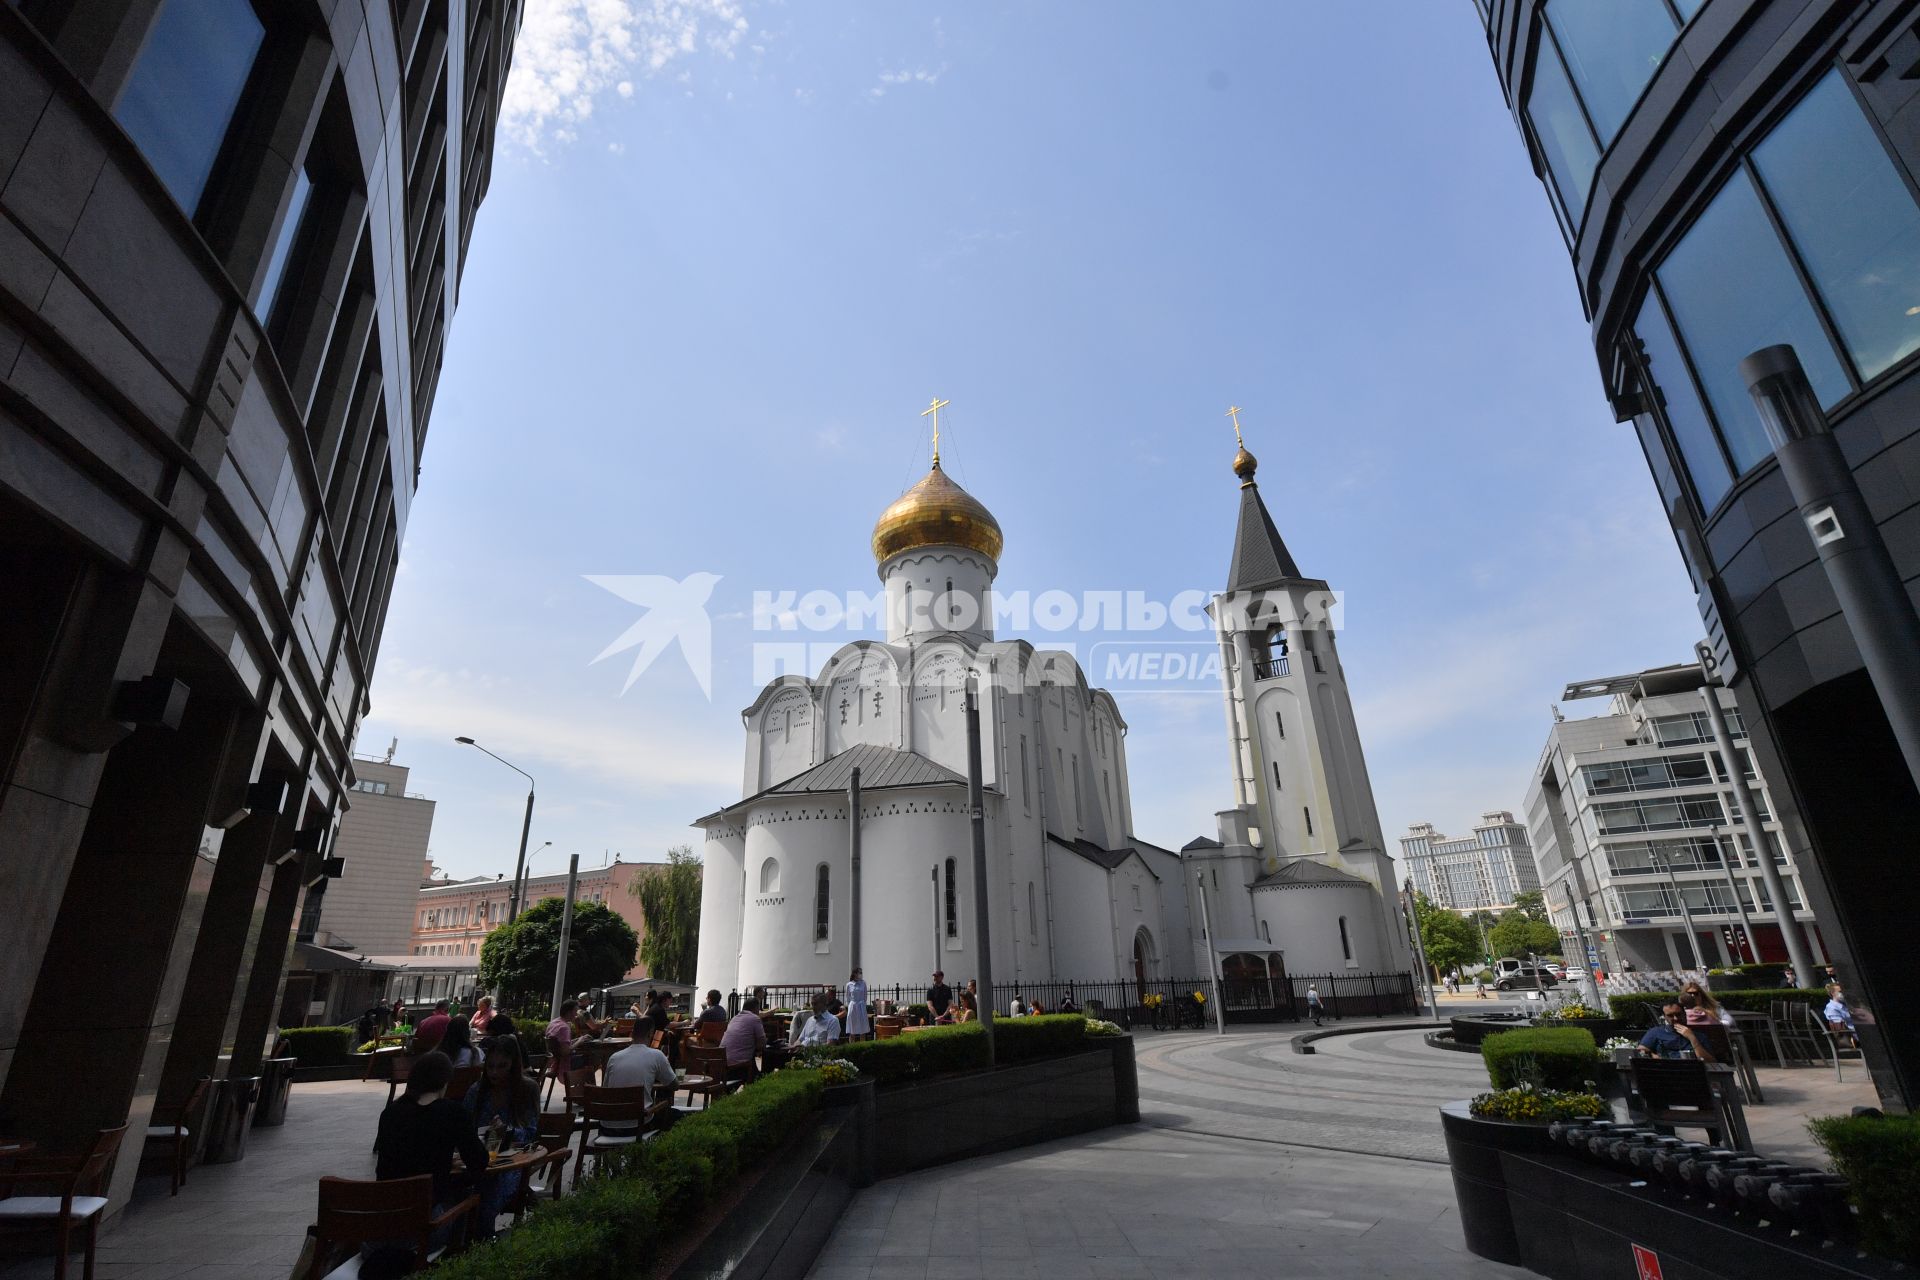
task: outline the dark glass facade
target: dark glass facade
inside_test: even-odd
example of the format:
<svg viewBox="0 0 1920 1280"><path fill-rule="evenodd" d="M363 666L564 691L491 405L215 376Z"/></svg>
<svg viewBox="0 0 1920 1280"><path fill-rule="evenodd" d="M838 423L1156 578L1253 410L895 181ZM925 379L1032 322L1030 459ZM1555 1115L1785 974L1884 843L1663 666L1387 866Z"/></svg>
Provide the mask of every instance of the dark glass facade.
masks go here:
<svg viewBox="0 0 1920 1280"><path fill-rule="evenodd" d="M495 120L520 14L520 0L12 0L0 4L0 579L9 594L0 625L0 1130L69 1151L102 1127L132 1126L112 1181L111 1213L126 1203L148 1118L186 1099L199 1079L256 1075L273 1026L300 1024L308 1008L283 1006L284 977L302 907L337 869L330 846L353 780L349 749L363 716L473 217L488 187Z"/></svg>
<svg viewBox="0 0 1920 1280"><path fill-rule="evenodd" d="M1920 897L1920 864L1910 854L1920 803L1804 524L1794 508L1737 368L1747 354L1778 341L1794 344L1904 578L1920 589L1920 117L1920 4L1913 0L1628 0L1489 0L1479 7L1495 69L1566 235L1606 394L1620 420L1634 422L1694 586L1710 643L1743 709L1800 866L1817 869L1808 886L1841 978L1873 1016L1862 1034L1875 1083L1890 1106L1911 1107L1920 1095L1920 996L1903 943Z"/></svg>

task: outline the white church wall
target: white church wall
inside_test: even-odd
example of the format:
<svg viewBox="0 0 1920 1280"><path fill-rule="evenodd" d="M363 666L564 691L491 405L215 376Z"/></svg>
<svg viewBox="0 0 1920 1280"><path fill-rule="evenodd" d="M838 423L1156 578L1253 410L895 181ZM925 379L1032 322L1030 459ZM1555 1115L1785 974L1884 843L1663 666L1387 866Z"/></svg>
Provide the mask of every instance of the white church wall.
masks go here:
<svg viewBox="0 0 1920 1280"><path fill-rule="evenodd" d="M844 890L848 852L845 804L787 803L775 799L750 811L744 846L745 887L740 950L740 980L748 986L843 981L846 955ZM824 951L814 939L814 907L817 866L828 865L830 887L844 898L839 916L839 950L836 958L832 932Z"/></svg>
<svg viewBox="0 0 1920 1280"><path fill-rule="evenodd" d="M1270 798L1270 813L1262 832L1264 854L1271 857L1287 857L1305 853L1309 848L1303 809L1318 803L1315 773L1310 760L1313 720L1302 712L1300 696L1285 684L1275 680L1258 688L1251 722L1259 741L1260 755L1266 772L1262 793Z"/></svg>
<svg viewBox="0 0 1920 1280"><path fill-rule="evenodd" d="M862 965L870 983L925 982L937 957L952 981L972 976L972 904L974 900L970 833L961 788L892 789L863 798L863 922ZM944 918L936 917L930 872L942 872L947 858L955 860L956 934L946 937Z"/></svg>
<svg viewBox="0 0 1920 1280"><path fill-rule="evenodd" d="M798 775L814 765L813 750L815 709L810 688L795 686L782 690L767 701L750 726L750 732L758 743L758 775L748 780L748 795Z"/></svg>
<svg viewBox="0 0 1920 1280"><path fill-rule="evenodd" d="M1255 921L1265 929L1253 936L1270 937L1276 949L1283 950L1288 973L1298 975L1396 972L1400 966L1392 958L1387 942L1381 935L1376 894L1367 886L1343 884L1260 890L1253 893ZM1342 922L1345 926L1346 946L1342 945Z"/></svg>
<svg viewBox="0 0 1920 1280"><path fill-rule="evenodd" d="M1049 855L1057 889L1054 908L1056 928L1055 960L1061 980L1104 981L1116 978L1114 924L1107 870L1056 845ZM1128 932L1126 945L1130 948L1132 932Z"/></svg>
<svg viewBox="0 0 1920 1280"><path fill-rule="evenodd" d="M899 673L893 654L883 646L860 645L854 653L843 648L823 675L828 682L827 696L819 710L824 722L825 760L855 745L870 744L904 749L906 729Z"/></svg>
<svg viewBox="0 0 1920 1280"><path fill-rule="evenodd" d="M708 827L702 847L702 906L695 978L701 989L718 988L724 993L738 988L738 966L745 881L744 864L744 832L731 825L720 823Z"/></svg>
<svg viewBox="0 0 1920 1280"><path fill-rule="evenodd" d="M888 642L900 644L912 636L954 631L976 644L992 638L992 620L989 593L994 574L992 562L974 552L958 548L920 548L893 558L879 569L888 603Z"/></svg>
<svg viewBox="0 0 1920 1280"><path fill-rule="evenodd" d="M965 677L972 655L960 644L933 642L922 646L914 655L909 717L909 748L962 775L968 770L964 711Z"/></svg>

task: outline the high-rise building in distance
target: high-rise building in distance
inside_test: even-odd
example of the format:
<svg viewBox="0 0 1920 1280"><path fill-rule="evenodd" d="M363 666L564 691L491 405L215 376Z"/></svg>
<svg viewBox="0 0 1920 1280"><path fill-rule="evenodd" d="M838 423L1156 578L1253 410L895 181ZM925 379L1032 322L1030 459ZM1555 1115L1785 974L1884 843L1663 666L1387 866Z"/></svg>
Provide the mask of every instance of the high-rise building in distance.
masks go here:
<svg viewBox="0 0 1920 1280"><path fill-rule="evenodd" d="M1401 839L1401 860L1416 889L1436 905L1461 913L1484 909L1496 910L1510 907L1518 894L1540 889L1526 828L1508 811L1484 812L1470 837L1451 839L1437 832L1432 823L1415 823Z"/></svg>

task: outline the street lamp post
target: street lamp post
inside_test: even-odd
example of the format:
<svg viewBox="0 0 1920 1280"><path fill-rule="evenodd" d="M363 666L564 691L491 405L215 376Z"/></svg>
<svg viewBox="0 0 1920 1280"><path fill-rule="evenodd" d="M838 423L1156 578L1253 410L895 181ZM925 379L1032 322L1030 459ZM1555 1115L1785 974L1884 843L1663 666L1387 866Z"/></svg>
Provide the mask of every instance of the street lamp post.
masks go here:
<svg viewBox="0 0 1920 1280"><path fill-rule="evenodd" d="M1737 830L1730 836L1731 850L1720 844L1719 824L1712 824L1709 829L1716 848L1720 855L1729 888L1733 896L1733 904L1739 915L1744 940L1741 946L1735 949L1742 962L1758 961L1755 936L1751 920L1733 870L1733 859L1739 859L1744 867L1744 859Z"/></svg>
<svg viewBox="0 0 1920 1280"><path fill-rule="evenodd" d="M1688 943L1688 961L1693 968L1699 969L1703 968L1696 929L1690 908L1673 868L1671 861L1663 851L1649 847L1649 852L1667 874L1667 878L1678 901Z"/></svg>
<svg viewBox="0 0 1920 1280"><path fill-rule="evenodd" d="M520 891L527 858L527 844L535 798L535 784L532 776L479 744L470 736L457 736L455 742L471 746L525 777L529 784L524 814L515 875L515 886L510 895L508 923L512 923L516 918L521 906Z"/></svg>
<svg viewBox="0 0 1920 1280"><path fill-rule="evenodd" d="M532 859L551 846L553 841L545 841L540 845L523 856L515 884L510 890L510 904L517 902L524 903L528 876Z"/></svg>

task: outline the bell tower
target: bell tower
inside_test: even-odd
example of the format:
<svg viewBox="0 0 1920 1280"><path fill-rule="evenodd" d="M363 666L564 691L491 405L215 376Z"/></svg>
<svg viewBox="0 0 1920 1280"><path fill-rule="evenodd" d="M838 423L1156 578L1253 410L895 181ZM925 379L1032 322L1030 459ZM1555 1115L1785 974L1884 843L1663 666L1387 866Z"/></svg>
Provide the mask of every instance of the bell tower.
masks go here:
<svg viewBox="0 0 1920 1280"><path fill-rule="evenodd" d="M1240 512L1226 589L1210 604L1222 650L1223 686L1236 803L1247 816L1248 842L1257 850L1265 875L1304 859L1370 881L1386 901L1398 888L1382 834L1335 636L1337 597L1326 581L1303 575L1280 535L1255 480L1258 462L1242 441L1231 466L1240 483Z"/></svg>

